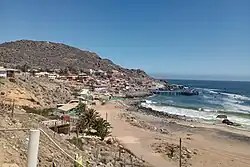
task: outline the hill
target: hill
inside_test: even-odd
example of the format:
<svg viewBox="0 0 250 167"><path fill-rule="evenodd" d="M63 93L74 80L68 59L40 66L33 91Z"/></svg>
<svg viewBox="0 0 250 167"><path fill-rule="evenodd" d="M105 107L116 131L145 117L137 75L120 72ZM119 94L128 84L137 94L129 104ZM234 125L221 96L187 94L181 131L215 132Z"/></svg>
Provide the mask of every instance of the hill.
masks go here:
<svg viewBox="0 0 250 167"><path fill-rule="evenodd" d="M12 42L7 42L0 44L0 66L5 66L19 68L25 65L31 68L52 69L68 69L71 71L83 71L87 69L100 70L107 71L112 70L116 70L124 73L131 77L139 78L143 77L148 77L144 71L137 69L126 69L114 64L111 60L103 59L93 52L81 50L77 48L66 45L61 43L57 43L44 41L20 40Z"/></svg>

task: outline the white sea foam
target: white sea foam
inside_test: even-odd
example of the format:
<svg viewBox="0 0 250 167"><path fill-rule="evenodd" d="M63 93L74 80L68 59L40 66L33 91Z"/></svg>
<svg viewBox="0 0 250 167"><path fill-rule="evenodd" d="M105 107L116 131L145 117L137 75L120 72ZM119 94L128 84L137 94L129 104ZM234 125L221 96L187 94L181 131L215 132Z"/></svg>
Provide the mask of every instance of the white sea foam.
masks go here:
<svg viewBox="0 0 250 167"><path fill-rule="evenodd" d="M214 92L218 89L206 89L205 87L204 91L210 93L208 94L213 94L216 96L210 96L206 94L203 94L203 97L205 101L211 104L220 105L221 105L227 110L231 112L242 112L249 111L250 113L250 106L247 106L243 105L244 102L248 100L250 100L250 98L246 96L237 94L229 93L222 93ZM218 95L219 94L221 95Z"/></svg>
<svg viewBox="0 0 250 167"><path fill-rule="evenodd" d="M179 108L168 106L158 106L145 103L140 104L144 107L153 109L154 110L162 112L166 112L170 114L183 116L187 116L187 117L200 119L209 120L214 119L214 115L216 117L213 113L206 112L194 110L188 109Z"/></svg>
<svg viewBox="0 0 250 167"><path fill-rule="evenodd" d="M250 98L246 96L242 95L234 94L226 93L222 93L220 94L225 95L232 99L235 99L243 101L250 100Z"/></svg>
<svg viewBox="0 0 250 167"><path fill-rule="evenodd" d="M250 100L250 98L246 96L236 94L224 93L220 93L225 96L227 96L222 98L223 102L222 104L225 108L225 109L237 112L248 111L250 112L250 106L247 106L243 105L244 102L248 100Z"/></svg>
<svg viewBox="0 0 250 167"><path fill-rule="evenodd" d="M151 100L146 100L146 103L149 104L156 104L156 102L154 102Z"/></svg>
<svg viewBox="0 0 250 167"><path fill-rule="evenodd" d="M216 112L208 112L212 110L206 109L202 111L200 109L200 111L189 109L178 108L170 106L157 106L152 104L142 103L141 105L146 108L150 108L156 111L164 112L175 115L185 116L193 119L197 119L199 120L201 119L207 121L216 120L217 114ZM250 126L250 119L240 117L231 115L228 115L228 119L233 122L239 123L239 124L247 126Z"/></svg>
<svg viewBox="0 0 250 167"><path fill-rule="evenodd" d="M145 100L147 104L152 104L152 101L150 100Z"/></svg>
<svg viewBox="0 0 250 167"><path fill-rule="evenodd" d="M202 90L207 92L211 94L218 94L218 92L214 91L217 89L211 89L203 88Z"/></svg>

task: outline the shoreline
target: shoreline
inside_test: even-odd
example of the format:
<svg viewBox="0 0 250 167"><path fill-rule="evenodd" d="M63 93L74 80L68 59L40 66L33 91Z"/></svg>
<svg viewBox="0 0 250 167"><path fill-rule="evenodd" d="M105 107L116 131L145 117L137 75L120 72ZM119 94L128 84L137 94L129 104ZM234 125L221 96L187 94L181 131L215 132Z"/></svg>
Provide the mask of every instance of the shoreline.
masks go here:
<svg viewBox="0 0 250 167"><path fill-rule="evenodd" d="M182 138L184 154L183 166L188 167L190 166L195 167L217 167L218 165L221 167L231 167L238 165L245 167L249 166L250 162L250 154L248 151L250 148L249 144L250 138L250 133L246 131L238 130L225 125L217 126L219 125L208 125L198 122L187 121L182 119L166 117L160 117L137 110L131 103L137 103L135 102L128 102L132 99L117 102L113 101L101 106L96 106L98 111L104 115L108 112L108 121L110 121L113 127L112 135L118 138L127 147L138 156L143 156L145 160L154 166L166 166L173 167L178 165L178 150L179 139ZM169 158L169 150L174 149L174 158Z"/></svg>
<svg viewBox="0 0 250 167"><path fill-rule="evenodd" d="M250 131L250 125L249 125L243 122L248 119L249 115L250 114L244 113L231 112L221 111L208 111L204 109L200 109L193 107L187 107L171 105L161 106L160 104L159 107L166 107L179 110L185 110L185 109L194 111L195 112L203 112L203 114L208 114L208 118L203 117L206 115L200 116L202 117L191 116L184 115L173 114L168 112L162 111L157 110L152 108L150 105L157 107L158 105L153 103L152 104L148 103L147 104L147 100L143 99L140 100L136 100L137 103L132 103L135 108L139 108L136 110L142 110L142 112L146 112L156 116L174 118L193 122L197 122L209 124L223 124L239 129ZM213 114L214 118L210 118ZM240 119L244 120L242 123ZM149 105L148 107L144 105ZM242 117L242 115L244 116L246 117ZM222 117L222 118L219 117L223 116Z"/></svg>
<svg viewBox="0 0 250 167"><path fill-rule="evenodd" d="M232 126L225 124L223 124L221 119L219 119L214 122L210 122L202 120L203 121L193 119L188 117L174 114L170 114L166 112L154 110L151 108L147 108L140 105L141 102L145 100L139 99L126 99L122 101L127 105L125 106L127 111L137 112L139 113L148 115L162 119L167 119L171 121L169 122L174 122L178 124L194 128L197 127L203 127L207 128L220 130L225 131L231 133L235 133L238 135L245 135L250 137L250 130L241 126Z"/></svg>

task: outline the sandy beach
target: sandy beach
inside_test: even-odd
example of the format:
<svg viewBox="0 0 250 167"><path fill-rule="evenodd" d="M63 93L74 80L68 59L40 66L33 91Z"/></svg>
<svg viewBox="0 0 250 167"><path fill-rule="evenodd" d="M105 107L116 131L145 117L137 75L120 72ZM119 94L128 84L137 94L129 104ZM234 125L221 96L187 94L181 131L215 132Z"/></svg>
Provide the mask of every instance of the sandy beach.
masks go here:
<svg viewBox="0 0 250 167"><path fill-rule="evenodd" d="M98 105L94 107L103 117L107 117L113 128L112 131L112 136L116 137L123 144L135 154L143 159L153 166L161 167L162 166L174 167L179 165L179 145L180 137L182 140L182 166L203 167L231 167L235 166L246 167L250 166L250 147L249 143L250 139L250 132L232 128L226 125L211 125L195 122L189 122L182 120L167 118L162 118L129 109L117 102L110 102L104 105Z"/></svg>

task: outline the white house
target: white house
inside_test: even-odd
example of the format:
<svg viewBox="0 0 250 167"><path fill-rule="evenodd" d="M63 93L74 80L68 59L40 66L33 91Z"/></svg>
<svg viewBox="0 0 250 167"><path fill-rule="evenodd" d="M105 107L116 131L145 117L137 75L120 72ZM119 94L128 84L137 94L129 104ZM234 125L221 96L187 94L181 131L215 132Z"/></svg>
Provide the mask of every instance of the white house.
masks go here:
<svg viewBox="0 0 250 167"><path fill-rule="evenodd" d="M90 93L89 89L82 89L80 93L80 95L90 95Z"/></svg>
<svg viewBox="0 0 250 167"><path fill-rule="evenodd" d="M7 78L7 69L3 67L0 67L0 78Z"/></svg>
<svg viewBox="0 0 250 167"><path fill-rule="evenodd" d="M59 77L59 75L55 73L51 73L53 74L48 74L48 78L51 79L55 79Z"/></svg>
<svg viewBox="0 0 250 167"><path fill-rule="evenodd" d="M47 72L38 72L40 73L35 73L35 76L38 77L44 77L49 75L49 73Z"/></svg>

